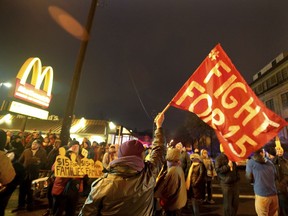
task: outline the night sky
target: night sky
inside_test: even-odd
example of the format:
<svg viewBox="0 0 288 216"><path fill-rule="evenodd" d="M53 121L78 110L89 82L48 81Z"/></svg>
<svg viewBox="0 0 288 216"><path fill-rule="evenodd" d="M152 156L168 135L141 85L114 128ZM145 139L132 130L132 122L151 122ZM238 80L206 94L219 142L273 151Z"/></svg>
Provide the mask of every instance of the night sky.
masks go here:
<svg viewBox="0 0 288 216"><path fill-rule="evenodd" d="M218 42L219 42L248 84L252 82L252 76L283 51L288 51L288 0L268 0L100 0L96 10L89 42L83 67L75 109L75 116L81 117L110 120L125 126L130 129L144 130L152 128L153 116L164 108ZM54 70L53 98L49 108L50 113L63 117L81 41L68 33L53 20L49 13L48 8L54 6L63 9L85 26L91 0L0 0L0 82L7 81L13 82L22 64L30 57L39 57L43 65L52 66ZM170 107L166 113L166 119L165 126L171 130L177 129L185 120L186 112Z"/></svg>

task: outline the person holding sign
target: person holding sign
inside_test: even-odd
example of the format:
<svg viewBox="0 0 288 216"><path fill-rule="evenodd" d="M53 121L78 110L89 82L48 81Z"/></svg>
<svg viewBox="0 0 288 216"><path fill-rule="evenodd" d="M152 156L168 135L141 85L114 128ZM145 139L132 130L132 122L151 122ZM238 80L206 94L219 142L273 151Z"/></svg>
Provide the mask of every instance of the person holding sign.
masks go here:
<svg viewBox="0 0 288 216"><path fill-rule="evenodd" d="M156 126L155 137L152 146L150 161L144 162L144 146L137 140L131 140L124 143L119 146L118 154L118 158L111 162L106 174L102 177L93 182L90 193L83 206L79 214L80 216L91 215L110 215L125 216L129 215L146 216L152 216L153 214L154 188L158 174L165 161L166 149L166 141L163 133L162 124L164 120L164 113L159 113L155 119Z"/></svg>
<svg viewBox="0 0 288 216"><path fill-rule="evenodd" d="M79 193L83 191L82 178L73 177L72 173L70 178L64 177L59 177L55 174L56 177L53 186L52 190L53 200L53 206L52 211L54 216L60 216L65 215L71 215L71 216L75 215L76 211L77 204L79 199ZM56 162L62 158L64 159L65 166L69 167L70 172L74 172L75 169L79 166L76 161L76 155L73 151L69 150L66 152L64 148L60 148L59 153L61 157L57 157Z"/></svg>

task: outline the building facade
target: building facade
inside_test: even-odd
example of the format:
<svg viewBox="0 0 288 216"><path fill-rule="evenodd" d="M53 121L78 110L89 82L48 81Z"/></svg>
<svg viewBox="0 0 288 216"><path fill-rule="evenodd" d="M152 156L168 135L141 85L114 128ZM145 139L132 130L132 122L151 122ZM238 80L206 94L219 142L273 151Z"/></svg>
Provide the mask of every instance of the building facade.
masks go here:
<svg viewBox="0 0 288 216"><path fill-rule="evenodd" d="M282 53L270 62L256 74L253 77L253 81L250 86L258 97L268 108L276 113L287 121L288 121L288 52ZM280 132L279 136L285 137L287 139L288 136L287 127Z"/></svg>

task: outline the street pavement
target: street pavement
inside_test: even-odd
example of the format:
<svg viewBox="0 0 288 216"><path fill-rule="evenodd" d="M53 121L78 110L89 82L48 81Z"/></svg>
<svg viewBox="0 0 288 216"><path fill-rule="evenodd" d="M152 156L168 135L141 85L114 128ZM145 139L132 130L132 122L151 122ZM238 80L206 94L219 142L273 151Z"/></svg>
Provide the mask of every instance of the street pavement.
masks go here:
<svg viewBox="0 0 288 216"><path fill-rule="evenodd" d="M240 200L239 207L237 215L240 216L255 216L256 214L254 204L254 195L252 186L249 184L245 178L245 170L241 169L240 172L241 181L240 179ZM46 210L48 206L48 202L46 198L36 201L34 211L28 211L24 210L16 213L11 213L11 210L17 207L18 189L16 189L11 198L5 212L5 216L41 216ZM222 204L223 200L220 186L217 181L214 181L212 187L213 185L213 200L216 202L213 204L202 204L200 207L200 216L219 216L223 215L223 209ZM189 216L193 215L191 207L184 208L182 214L184 216ZM85 198L81 198L79 204L79 211L85 199Z"/></svg>

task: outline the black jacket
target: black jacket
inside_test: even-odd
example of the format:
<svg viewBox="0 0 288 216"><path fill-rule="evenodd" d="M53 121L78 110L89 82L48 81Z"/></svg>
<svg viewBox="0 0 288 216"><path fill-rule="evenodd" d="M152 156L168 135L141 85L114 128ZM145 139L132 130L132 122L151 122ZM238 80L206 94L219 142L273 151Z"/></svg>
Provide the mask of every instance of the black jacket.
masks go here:
<svg viewBox="0 0 288 216"><path fill-rule="evenodd" d="M217 173L218 180L219 180L221 184L233 184L239 181L240 177L238 172L237 167L235 162L233 162L233 169L231 172L230 167L228 164L229 160L227 156L223 153L221 153L215 160L215 169Z"/></svg>

